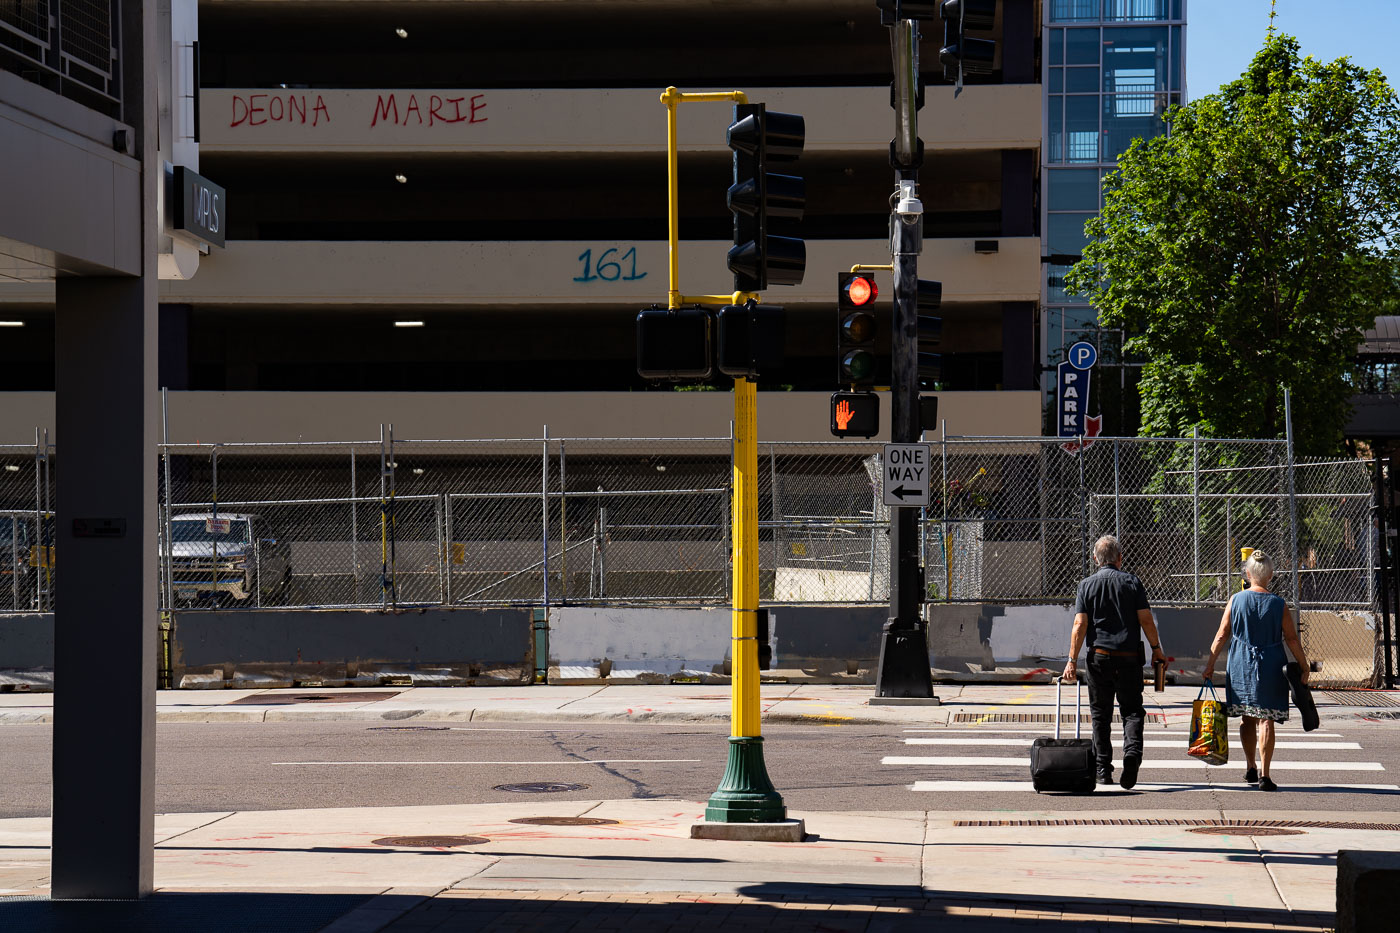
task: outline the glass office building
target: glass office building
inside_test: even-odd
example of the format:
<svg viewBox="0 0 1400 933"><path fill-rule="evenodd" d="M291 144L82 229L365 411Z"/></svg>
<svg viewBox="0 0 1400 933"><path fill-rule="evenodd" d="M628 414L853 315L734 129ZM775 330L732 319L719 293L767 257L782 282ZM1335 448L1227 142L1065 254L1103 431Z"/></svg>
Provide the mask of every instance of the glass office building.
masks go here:
<svg viewBox="0 0 1400 933"><path fill-rule="evenodd" d="M1042 167L1041 226L1046 273L1042 296L1042 356L1049 370L1041 383L1051 404L1055 390L1053 367L1063 359L1066 347L1085 339L1100 349L1091 410L1104 414L1104 434L1135 434L1138 425L1137 368L1122 353L1123 332L1099 328L1093 308L1065 291L1062 278L1085 246L1084 224L1101 206L1101 180L1135 137L1149 138L1167 132L1162 117L1168 106L1183 102L1186 0L1049 0L1044 6L1042 76L1046 93Z"/></svg>

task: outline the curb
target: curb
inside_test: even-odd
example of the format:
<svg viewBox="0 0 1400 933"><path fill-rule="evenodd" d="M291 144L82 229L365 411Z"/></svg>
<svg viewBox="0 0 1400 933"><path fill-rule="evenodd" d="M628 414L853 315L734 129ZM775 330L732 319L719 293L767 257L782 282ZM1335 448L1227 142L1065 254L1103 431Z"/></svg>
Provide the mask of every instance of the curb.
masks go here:
<svg viewBox="0 0 1400 933"><path fill-rule="evenodd" d="M259 723L282 722L574 722L617 722L671 724L728 724L731 718L728 711L720 713L646 711L630 713L608 711L574 712L563 710L419 709L358 710L252 708L245 710L210 709L206 710L159 710L156 715L156 723ZM763 723L778 725L869 726L882 725L906 725L910 723L945 724L938 720L915 720L852 715L771 713L760 716ZM0 712L0 725L29 724L52 724L53 713Z"/></svg>

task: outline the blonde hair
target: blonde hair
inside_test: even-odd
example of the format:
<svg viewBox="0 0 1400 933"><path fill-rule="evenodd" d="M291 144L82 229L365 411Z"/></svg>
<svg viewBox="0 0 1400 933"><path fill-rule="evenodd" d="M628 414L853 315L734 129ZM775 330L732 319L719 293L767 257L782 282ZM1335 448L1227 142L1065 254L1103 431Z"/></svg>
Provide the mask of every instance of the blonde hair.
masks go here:
<svg viewBox="0 0 1400 933"><path fill-rule="evenodd" d="M1243 564L1242 571L1245 577L1251 582L1261 586L1267 586L1274 573L1274 567L1273 560L1265 552L1256 549Z"/></svg>

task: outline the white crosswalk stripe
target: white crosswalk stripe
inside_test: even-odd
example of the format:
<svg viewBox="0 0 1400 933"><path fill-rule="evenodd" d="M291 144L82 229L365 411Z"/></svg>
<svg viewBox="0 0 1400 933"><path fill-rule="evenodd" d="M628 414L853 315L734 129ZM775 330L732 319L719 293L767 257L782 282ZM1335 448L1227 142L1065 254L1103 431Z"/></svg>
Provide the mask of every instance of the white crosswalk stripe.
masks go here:
<svg viewBox="0 0 1400 933"><path fill-rule="evenodd" d="M1007 767L1028 767L1028 757L929 756L886 756L881 763L887 765L982 767L998 766ZM1274 761L1271 765L1272 770L1365 771L1381 771L1386 770L1380 762L1325 761ZM1141 770L1210 769L1216 767L1199 760L1188 758L1184 756L1180 759L1169 760L1147 759L1141 762ZM1114 760L1114 768L1121 768L1121 761Z"/></svg>
<svg viewBox="0 0 1400 933"><path fill-rule="evenodd" d="M1035 793L1029 777L1029 750L1035 738L1052 733L1053 727L1021 727L973 726L965 728L904 728L900 741L911 751L925 748L931 753L882 756L881 765L898 769L922 769L912 773L909 788L913 792L1008 793ZM1322 794L1400 796L1400 784L1348 782L1347 774L1386 772L1382 762L1346 760L1364 748L1353 736L1332 732L1304 732L1295 727L1277 732L1276 754L1270 772L1291 775L1281 790ZM1233 728L1231 761L1227 766L1212 766L1186 755L1187 731L1183 728L1147 728L1143 742L1148 756L1140 765L1145 777L1157 779L1138 783L1134 789L1146 793L1242 792L1259 790L1257 786L1240 782L1245 763ZM1120 759L1123 745L1120 727L1115 727L1113 742ZM1114 760L1115 775L1121 773L1122 760ZM1063 737L1073 736L1073 727L1060 731ZM1088 738L1087 722L1080 734Z"/></svg>
<svg viewBox="0 0 1400 933"><path fill-rule="evenodd" d="M1031 781L969 781L948 780L944 781L916 781L910 786L911 790L919 792L1035 792ZM1148 793L1155 791L1178 792L1221 791L1229 792L1248 791L1258 793L1258 786L1244 783L1219 784L1201 783L1138 783L1133 790ZM1286 786L1281 790L1321 793L1367 792L1381 794L1400 794L1400 785L1388 784L1330 784L1298 784Z"/></svg>
<svg viewBox="0 0 1400 933"><path fill-rule="evenodd" d="M904 739L905 744L912 745L997 746L1030 747L1034 740L1030 738L989 737L911 738ZM1275 749L1286 750L1314 749L1351 750L1361 750L1361 744L1353 742L1295 741L1278 740ZM1144 748L1172 748L1184 750L1187 744L1179 739L1144 739ZM1122 738L1113 738L1113 745L1121 747L1123 743Z"/></svg>

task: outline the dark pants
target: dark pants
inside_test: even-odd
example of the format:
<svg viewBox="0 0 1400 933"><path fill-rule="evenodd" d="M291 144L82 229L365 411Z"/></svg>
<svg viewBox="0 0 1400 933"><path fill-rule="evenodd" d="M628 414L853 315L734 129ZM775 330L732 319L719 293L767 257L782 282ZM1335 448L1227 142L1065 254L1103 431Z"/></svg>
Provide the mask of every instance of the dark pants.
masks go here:
<svg viewBox="0 0 1400 933"><path fill-rule="evenodd" d="M1093 744L1099 770L1111 769L1113 757L1111 738L1112 714L1116 696L1123 723L1124 741L1124 758L1142 758L1145 715L1143 701L1143 668L1138 658L1099 655L1091 649L1087 661L1087 677L1092 719Z"/></svg>

